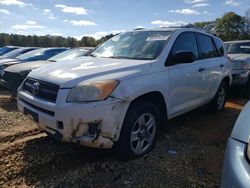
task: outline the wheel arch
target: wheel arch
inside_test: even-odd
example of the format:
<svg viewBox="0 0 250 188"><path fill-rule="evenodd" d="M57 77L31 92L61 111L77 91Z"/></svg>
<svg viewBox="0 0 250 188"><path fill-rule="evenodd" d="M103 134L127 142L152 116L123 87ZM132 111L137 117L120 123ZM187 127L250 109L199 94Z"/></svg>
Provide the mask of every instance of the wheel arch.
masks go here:
<svg viewBox="0 0 250 188"><path fill-rule="evenodd" d="M163 95L160 91L150 91L150 92L143 94L139 96L138 96L131 101L129 105L128 109L133 105L134 105L139 101L147 101L155 105L156 105L159 110L161 118L161 122L162 128L164 124L165 126L168 119L167 106L167 105L166 101Z"/></svg>

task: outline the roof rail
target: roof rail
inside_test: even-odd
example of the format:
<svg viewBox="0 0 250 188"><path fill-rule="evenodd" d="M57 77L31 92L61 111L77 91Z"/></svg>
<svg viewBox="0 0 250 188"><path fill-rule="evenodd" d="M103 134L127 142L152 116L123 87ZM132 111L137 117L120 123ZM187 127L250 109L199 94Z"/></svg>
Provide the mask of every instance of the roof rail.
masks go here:
<svg viewBox="0 0 250 188"><path fill-rule="evenodd" d="M208 30L204 28L198 27L192 24L188 24L186 25L180 26L166 27L162 27L165 28L177 28L175 29L188 28L193 29L204 32L208 33L217 37L216 33L215 32L215 28L211 29L213 30Z"/></svg>
<svg viewBox="0 0 250 188"><path fill-rule="evenodd" d="M146 28L135 28L134 30L136 31L137 30L144 30Z"/></svg>
<svg viewBox="0 0 250 188"><path fill-rule="evenodd" d="M161 28L177 28L175 29L181 28L179 29L184 28L190 28L199 30L203 30L203 29L192 24L187 24L187 25L173 26L164 26Z"/></svg>

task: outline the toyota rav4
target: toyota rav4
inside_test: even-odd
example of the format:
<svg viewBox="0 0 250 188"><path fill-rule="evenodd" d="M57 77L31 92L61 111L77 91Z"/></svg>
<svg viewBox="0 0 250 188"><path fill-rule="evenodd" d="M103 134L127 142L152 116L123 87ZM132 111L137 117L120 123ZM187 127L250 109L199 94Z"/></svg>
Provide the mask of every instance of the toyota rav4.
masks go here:
<svg viewBox="0 0 250 188"><path fill-rule="evenodd" d="M142 156L150 151L154 146L157 138L157 134L163 126L167 124L167 120L173 118L207 103L216 111L223 110L231 82L231 64L224 50L223 43L219 38L193 28L162 28L158 29L148 29L136 30L119 34L93 50L86 58L73 60L46 65L32 71L20 87L18 93L18 107L21 112L33 118L41 128L58 140L78 143L86 146L100 148L111 148L115 146L118 156L123 159L129 159Z"/></svg>

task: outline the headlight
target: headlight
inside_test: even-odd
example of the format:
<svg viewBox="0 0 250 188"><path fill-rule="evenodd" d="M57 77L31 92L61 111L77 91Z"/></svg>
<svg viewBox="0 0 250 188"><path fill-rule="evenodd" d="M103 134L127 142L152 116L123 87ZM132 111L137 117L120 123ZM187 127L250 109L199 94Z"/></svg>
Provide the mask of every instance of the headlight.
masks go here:
<svg viewBox="0 0 250 188"><path fill-rule="evenodd" d="M250 69L250 63L245 62L241 62L240 65L240 69Z"/></svg>
<svg viewBox="0 0 250 188"><path fill-rule="evenodd" d="M105 80L107 81L102 81L90 83L87 83L81 84L71 89L71 90L67 98L67 102L87 102L98 101L106 99L112 93L119 83L119 81L115 80Z"/></svg>

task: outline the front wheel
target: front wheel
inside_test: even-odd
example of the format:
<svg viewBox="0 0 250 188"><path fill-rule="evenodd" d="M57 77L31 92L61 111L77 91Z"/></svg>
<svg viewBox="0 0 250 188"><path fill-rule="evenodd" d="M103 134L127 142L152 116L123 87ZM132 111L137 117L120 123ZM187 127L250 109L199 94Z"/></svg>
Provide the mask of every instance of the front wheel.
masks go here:
<svg viewBox="0 0 250 188"><path fill-rule="evenodd" d="M158 108L153 104L149 102L145 101L141 101L133 104L129 109L126 115L121 132L119 141L117 145L118 157L123 160L127 160L135 158L140 157L151 151L154 148L159 127L160 123L160 114Z"/></svg>
<svg viewBox="0 0 250 188"><path fill-rule="evenodd" d="M216 112L218 111L222 111L224 109L225 105L228 95L228 86L226 82L222 82L212 102L211 101L211 106L212 110Z"/></svg>

